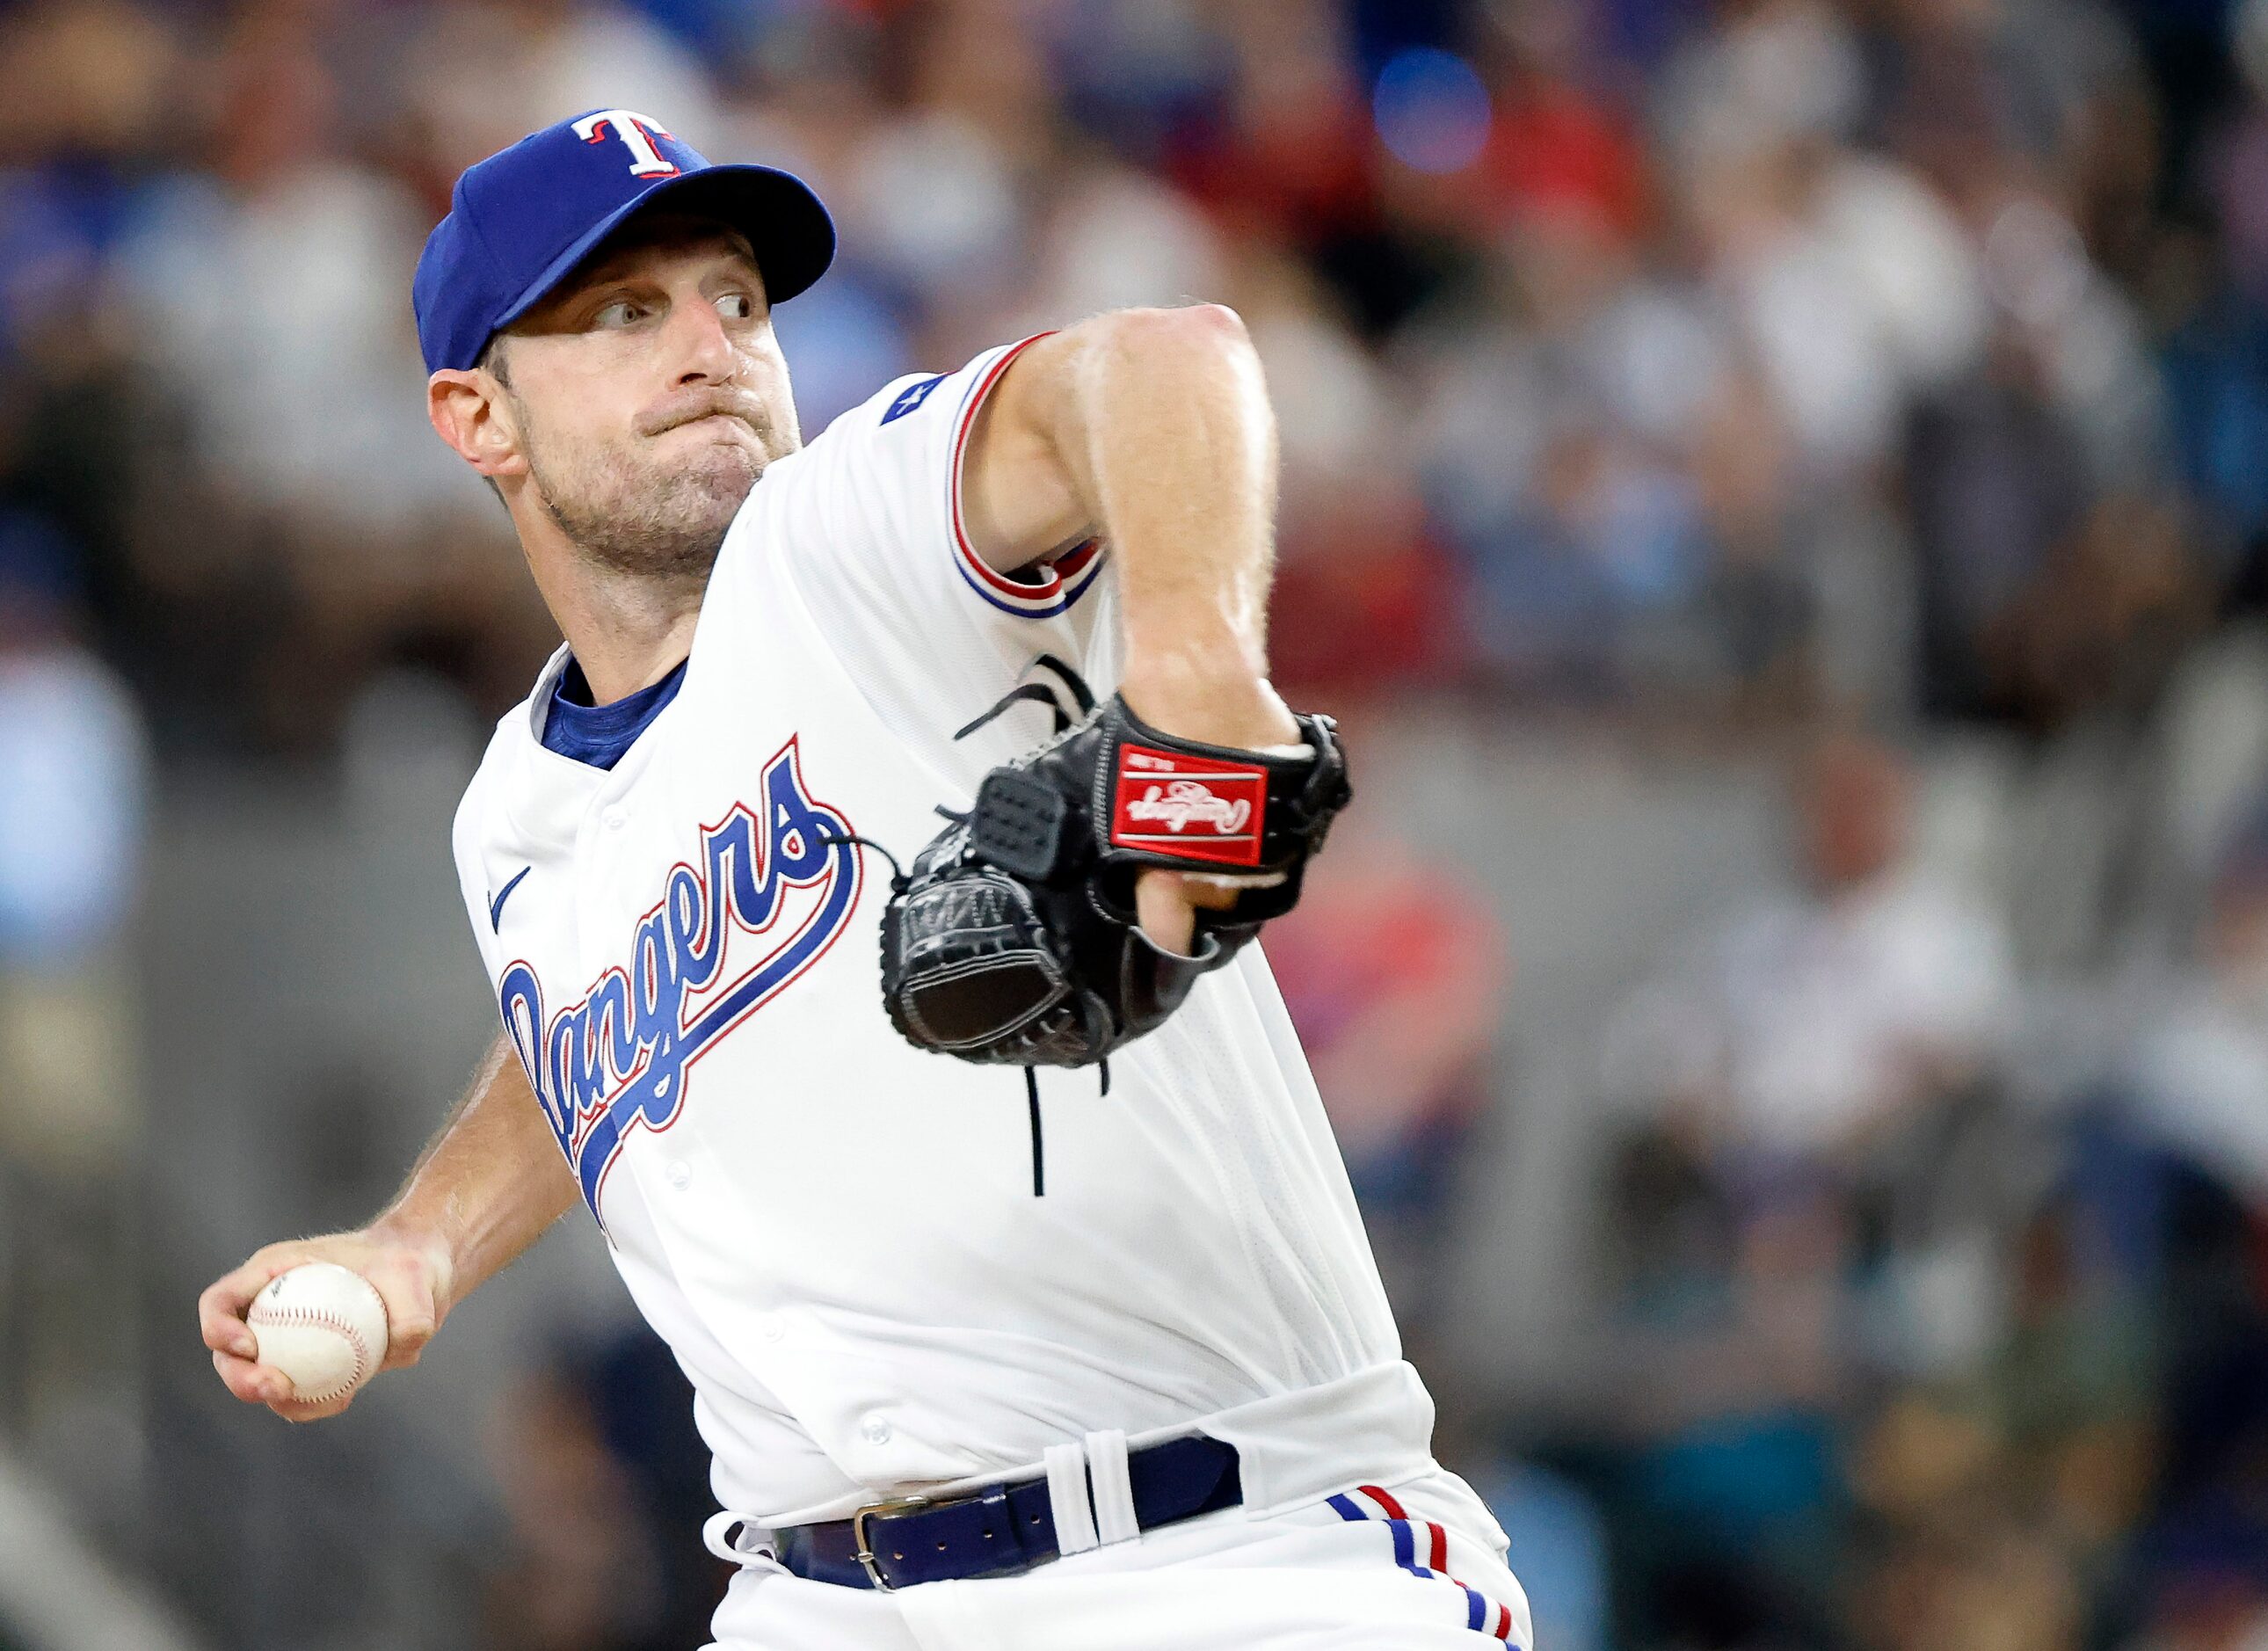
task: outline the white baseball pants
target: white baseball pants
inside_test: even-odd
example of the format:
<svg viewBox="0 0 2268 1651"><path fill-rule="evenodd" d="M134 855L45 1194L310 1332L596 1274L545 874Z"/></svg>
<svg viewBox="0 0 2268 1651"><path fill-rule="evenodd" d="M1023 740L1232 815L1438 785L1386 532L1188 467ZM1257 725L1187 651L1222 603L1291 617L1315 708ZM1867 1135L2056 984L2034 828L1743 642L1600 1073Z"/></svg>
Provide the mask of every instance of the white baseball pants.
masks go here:
<svg viewBox="0 0 2268 1651"><path fill-rule="evenodd" d="M1482 1651L1493 1644L1534 1651L1528 1603L1492 1537L1476 1533L1471 1493L1450 1474L1439 1473L1384 1490L1357 1486L1322 1503L1254 1519L1241 1508L1226 1509L1057 1560L1020 1576L929 1584L886 1594L803 1580L750 1554L715 1618L713 1651Z"/></svg>

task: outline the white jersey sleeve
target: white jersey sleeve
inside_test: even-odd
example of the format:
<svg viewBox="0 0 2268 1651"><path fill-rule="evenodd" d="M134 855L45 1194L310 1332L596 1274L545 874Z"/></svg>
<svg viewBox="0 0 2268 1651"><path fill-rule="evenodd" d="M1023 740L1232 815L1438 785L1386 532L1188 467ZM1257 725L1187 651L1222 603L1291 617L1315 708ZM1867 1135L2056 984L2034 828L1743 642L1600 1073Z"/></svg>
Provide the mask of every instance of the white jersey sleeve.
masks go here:
<svg viewBox="0 0 2268 1651"><path fill-rule="evenodd" d="M954 373L901 378L838 418L802 452L775 465L752 498L752 532L728 543L725 553L777 556L847 674L896 734L932 755L952 743L953 731L992 704L1044 654L1072 666L1105 697L1116 684L1118 641L1107 546L1094 540L1012 578L990 569L975 554L961 512L961 466L977 410L1027 340L987 350ZM747 586L728 577L722 585L727 601Z"/></svg>
<svg viewBox="0 0 2268 1651"><path fill-rule="evenodd" d="M511 778L532 723L533 697L518 704L500 719L453 817L451 831L452 852L475 947L492 982L500 974L509 958L498 934L504 907L534 857L505 799L511 794ZM544 691L565 652L563 647L544 672Z"/></svg>

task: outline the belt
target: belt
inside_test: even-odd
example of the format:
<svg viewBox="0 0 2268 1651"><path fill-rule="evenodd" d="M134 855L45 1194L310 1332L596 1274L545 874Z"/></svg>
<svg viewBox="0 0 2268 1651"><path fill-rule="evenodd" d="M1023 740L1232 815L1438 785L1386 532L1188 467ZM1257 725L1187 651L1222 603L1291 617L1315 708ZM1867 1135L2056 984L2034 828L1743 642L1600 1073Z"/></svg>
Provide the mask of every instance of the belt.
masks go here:
<svg viewBox="0 0 2268 1651"><path fill-rule="evenodd" d="M990 1486L939 1501L913 1496L872 1504L846 1519L784 1528L770 1533L778 1563L798 1576L842 1586L891 1591L927 1582L1020 1574L1060 1556L1049 1481L1044 1478ZM1208 1437L1191 1434L1128 1453L1128 1474L1137 1524L1145 1530L1240 1504L1241 1498L1238 1454L1233 1446Z"/></svg>

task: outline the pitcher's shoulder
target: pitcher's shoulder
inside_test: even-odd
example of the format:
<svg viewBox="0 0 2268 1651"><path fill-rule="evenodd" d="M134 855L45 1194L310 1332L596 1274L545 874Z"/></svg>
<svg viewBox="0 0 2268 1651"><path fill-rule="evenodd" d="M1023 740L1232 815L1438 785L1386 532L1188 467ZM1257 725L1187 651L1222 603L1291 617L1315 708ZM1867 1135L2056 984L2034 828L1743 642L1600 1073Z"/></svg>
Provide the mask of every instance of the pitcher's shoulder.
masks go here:
<svg viewBox="0 0 2268 1651"><path fill-rule="evenodd" d="M500 814L509 810L513 794L531 784L537 770L531 758L540 747L539 704L549 696L553 682L564 663L567 651L563 644L547 663L529 693L499 718L458 803L453 823L453 840L460 850L491 833Z"/></svg>
<svg viewBox="0 0 2268 1651"><path fill-rule="evenodd" d="M453 816L452 842L460 855L485 835L485 826L500 789L501 777L512 764L512 748L519 739L528 737L524 733L531 711L529 702L523 701L500 719L478 765L468 780Z"/></svg>

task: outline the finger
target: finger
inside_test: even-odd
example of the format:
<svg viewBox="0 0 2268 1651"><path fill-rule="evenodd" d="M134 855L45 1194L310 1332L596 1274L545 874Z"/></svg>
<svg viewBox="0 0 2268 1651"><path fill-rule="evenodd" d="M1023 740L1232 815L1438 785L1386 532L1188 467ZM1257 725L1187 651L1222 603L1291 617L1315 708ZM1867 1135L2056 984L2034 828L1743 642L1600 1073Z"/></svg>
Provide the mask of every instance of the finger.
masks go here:
<svg viewBox="0 0 2268 1651"><path fill-rule="evenodd" d="M215 1370L232 1395L246 1404L272 1404L291 1396L291 1382L282 1372L253 1360L216 1351L212 1356Z"/></svg>
<svg viewBox="0 0 2268 1651"><path fill-rule="evenodd" d="M1149 870L1138 880L1136 888L1137 917L1145 933L1159 948L1181 956L1191 954L1196 916L1177 874Z"/></svg>
<svg viewBox="0 0 2268 1651"><path fill-rule="evenodd" d="M261 1289L292 1264L256 1257L209 1286L199 1298L200 1327L205 1345L216 1351L231 1352L245 1358L254 1357L255 1346L243 1319Z"/></svg>
<svg viewBox="0 0 2268 1651"><path fill-rule="evenodd" d="M1181 874L1178 878L1184 896L1192 906L1212 910L1226 910L1234 907L1246 888L1253 886L1252 880L1227 878L1204 874Z"/></svg>
<svg viewBox="0 0 2268 1651"><path fill-rule="evenodd" d="M256 1356L256 1341L243 1320L242 1309L232 1310L228 1300L217 1294L218 1286L201 1297L199 1306L200 1326L202 1342L217 1355L231 1355L247 1360Z"/></svg>
<svg viewBox="0 0 2268 1651"><path fill-rule="evenodd" d="M382 1300L387 1317L387 1352L379 1368L396 1368L414 1365L438 1327L431 1284L418 1270L398 1264L374 1265L367 1276Z"/></svg>
<svg viewBox="0 0 2268 1651"><path fill-rule="evenodd" d="M381 1371L409 1367L416 1364L431 1338L432 1331L430 1321L421 1329L415 1329L398 1340L389 1330L387 1353L379 1367Z"/></svg>

